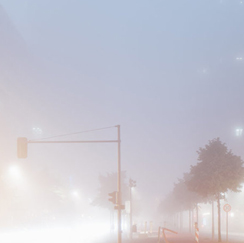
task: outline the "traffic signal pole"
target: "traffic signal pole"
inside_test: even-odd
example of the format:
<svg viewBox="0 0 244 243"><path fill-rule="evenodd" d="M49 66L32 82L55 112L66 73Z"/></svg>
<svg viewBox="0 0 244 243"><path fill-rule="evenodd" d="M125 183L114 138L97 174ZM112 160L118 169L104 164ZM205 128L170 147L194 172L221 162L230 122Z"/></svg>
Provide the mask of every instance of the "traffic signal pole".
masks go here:
<svg viewBox="0 0 244 243"><path fill-rule="evenodd" d="M27 138L19 138L17 141L18 158L26 158L27 156L27 144L32 143L117 143L118 145L118 160L117 169L118 173L117 180L117 192L118 190L117 199L117 205L116 209L118 210L118 243L122 243L122 239L121 220L121 212L122 208L124 208L121 202L121 150L120 129L120 125L116 125L117 129L117 136L118 136L117 140L98 140L78 141L51 141L35 140L31 140L27 141ZM24 150L24 152L21 151Z"/></svg>

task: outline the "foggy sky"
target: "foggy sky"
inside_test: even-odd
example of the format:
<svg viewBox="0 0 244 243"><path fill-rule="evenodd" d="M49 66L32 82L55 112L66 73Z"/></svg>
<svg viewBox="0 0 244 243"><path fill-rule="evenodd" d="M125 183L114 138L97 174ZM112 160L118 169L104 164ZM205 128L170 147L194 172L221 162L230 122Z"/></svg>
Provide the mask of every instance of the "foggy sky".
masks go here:
<svg viewBox="0 0 244 243"><path fill-rule="evenodd" d="M5 157L9 160L16 159L16 138L21 135L31 139L121 124L122 156L122 170L127 170L127 175L137 181L137 191L145 197L150 196L151 201L162 197L173 188L173 183L197 161L197 149L207 144L208 140L218 137L238 155L243 155L244 140L235 136L235 127L243 125L244 118L243 73L244 62L236 59L244 56L244 34L243 30L244 18L244 5L239 0L177 1L79 1L1 0L0 18L4 12L11 22L0 23L0 32L9 37L1 41L0 51L5 54L0 57L3 71L0 75L1 93L1 130L4 135L1 140L2 147L7 136L9 153ZM116 171L117 156L116 145L97 145L87 145L61 146L29 146L29 155L27 160L40 166L44 165L90 185L93 191L98 187L97 178L99 174ZM99 139L116 138L116 128L101 132L72 137L76 139ZM43 131L41 135L33 134L33 127L39 127Z"/></svg>

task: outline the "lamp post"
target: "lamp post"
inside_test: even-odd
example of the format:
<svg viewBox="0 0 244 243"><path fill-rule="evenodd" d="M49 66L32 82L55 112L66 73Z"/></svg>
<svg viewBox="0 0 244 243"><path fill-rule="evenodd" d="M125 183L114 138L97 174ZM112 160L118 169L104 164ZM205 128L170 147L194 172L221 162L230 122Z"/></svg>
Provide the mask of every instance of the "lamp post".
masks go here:
<svg viewBox="0 0 244 243"><path fill-rule="evenodd" d="M136 181L135 181L130 178L129 182L130 192L130 239L132 239L132 188L136 186Z"/></svg>

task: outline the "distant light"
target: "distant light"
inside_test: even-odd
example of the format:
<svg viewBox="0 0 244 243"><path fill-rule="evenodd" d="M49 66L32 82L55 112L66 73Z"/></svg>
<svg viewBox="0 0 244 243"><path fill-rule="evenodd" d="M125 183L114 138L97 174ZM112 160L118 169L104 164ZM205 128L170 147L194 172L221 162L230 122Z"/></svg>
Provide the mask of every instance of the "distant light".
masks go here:
<svg viewBox="0 0 244 243"><path fill-rule="evenodd" d="M210 215L209 211L208 213L203 213L203 217L204 216Z"/></svg>
<svg viewBox="0 0 244 243"><path fill-rule="evenodd" d="M241 135L242 137L243 129L242 128L238 128L235 130L236 136L240 137Z"/></svg>
<svg viewBox="0 0 244 243"><path fill-rule="evenodd" d="M202 67L198 69L197 72L201 74L208 74L208 68L204 67Z"/></svg>
<svg viewBox="0 0 244 243"><path fill-rule="evenodd" d="M230 216L233 217L234 217L234 213L230 213Z"/></svg>
<svg viewBox="0 0 244 243"><path fill-rule="evenodd" d="M241 57L237 57L236 60L238 61L242 61L244 59Z"/></svg>
<svg viewBox="0 0 244 243"><path fill-rule="evenodd" d="M80 196L79 192L75 190L71 192L71 195L75 198L79 198Z"/></svg>
<svg viewBox="0 0 244 243"><path fill-rule="evenodd" d="M12 165L9 169L9 173L12 178L16 179L20 179L21 178L21 174L20 170L16 165Z"/></svg>
<svg viewBox="0 0 244 243"><path fill-rule="evenodd" d="M37 127L33 127L32 130L35 135L41 135L43 132L41 128Z"/></svg>

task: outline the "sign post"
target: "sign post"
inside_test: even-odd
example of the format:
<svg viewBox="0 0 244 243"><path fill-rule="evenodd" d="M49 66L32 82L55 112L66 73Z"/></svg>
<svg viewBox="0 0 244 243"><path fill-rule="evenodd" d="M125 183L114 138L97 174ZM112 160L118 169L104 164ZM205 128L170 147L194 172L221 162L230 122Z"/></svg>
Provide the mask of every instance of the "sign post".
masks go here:
<svg viewBox="0 0 244 243"><path fill-rule="evenodd" d="M226 242L228 242L228 212L231 211L231 206L229 204L225 204L223 208L226 213Z"/></svg>

